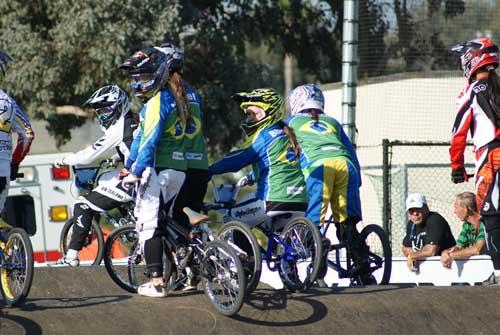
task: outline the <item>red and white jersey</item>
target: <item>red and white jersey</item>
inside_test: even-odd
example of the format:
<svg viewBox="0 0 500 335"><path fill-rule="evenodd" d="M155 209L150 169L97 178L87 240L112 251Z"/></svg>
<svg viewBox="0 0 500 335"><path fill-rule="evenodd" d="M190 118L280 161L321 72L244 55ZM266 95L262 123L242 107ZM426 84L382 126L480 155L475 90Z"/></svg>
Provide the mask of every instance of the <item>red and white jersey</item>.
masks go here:
<svg viewBox="0 0 500 335"><path fill-rule="evenodd" d="M500 137L500 131L498 125L500 125L500 116L489 103L488 84L488 80L479 80L470 84L460 93L457 103L457 113L452 132L450 151L451 166L454 170L463 168L464 164L464 153L466 146L468 132L470 131L471 136L474 147L474 152Z"/></svg>
<svg viewBox="0 0 500 335"><path fill-rule="evenodd" d="M30 146L34 138L34 132L28 119L13 99L0 89L0 162L9 162L9 172L10 170L10 162L18 165L22 161L29 151ZM18 136L16 148L12 151L12 134L14 131Z"/></svg>

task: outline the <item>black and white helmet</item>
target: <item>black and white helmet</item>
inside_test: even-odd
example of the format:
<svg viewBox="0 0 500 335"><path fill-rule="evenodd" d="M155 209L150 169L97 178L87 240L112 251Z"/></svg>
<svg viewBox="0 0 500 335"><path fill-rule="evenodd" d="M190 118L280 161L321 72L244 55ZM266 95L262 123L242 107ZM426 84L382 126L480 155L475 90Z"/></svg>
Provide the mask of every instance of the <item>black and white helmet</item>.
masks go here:
<svg viewBox="0 0 500 335"><path fill-rule="evenodd" d="M95 109L101 127L105 129L109 128L119 117L128 113L129 111L129 100L126 92L116 85L107 85L94 92L89 99L85 102L83 106L87 106Z"/></svg>

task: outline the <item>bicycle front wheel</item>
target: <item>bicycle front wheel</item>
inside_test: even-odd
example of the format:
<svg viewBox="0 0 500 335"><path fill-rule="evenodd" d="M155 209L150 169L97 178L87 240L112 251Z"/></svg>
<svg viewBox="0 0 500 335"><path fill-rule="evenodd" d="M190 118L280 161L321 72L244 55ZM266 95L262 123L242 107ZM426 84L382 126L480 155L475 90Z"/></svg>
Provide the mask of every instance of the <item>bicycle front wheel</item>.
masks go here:
<svg viewBox="0 0 500 335"><path fill-rule="evenodd" d="M102 261L104 250L104 239L102 231L98 223L94 220L92 220L90 232L85 235L83 247L79 253L80 261L92 261L91 266L99 265ZM75 218L70 218L65 224L61 232L60 243L60 250L65 257L73 234L73 230L75 226Z"/></svg>
<svg viewBox="0 0 500 335"><path fill-rule="evenodd" d="M381 285L389 284L392 267L392 252L387 234L385 232L379 225L371 224L364 227L360 234L362 239L368 247L368 257L369 261L368 265L368 269L362 280L364 285L372 284Z"/></svg>
<svg viewBox="0 0 500 335"><path fill-rule="evenodd" d="M139 241L138 234L135 230L135 225L125 225L113 231L109 236L105 244L104 251L104 261L105 267L112 280L119 286L125 290L132 293L136 293L139 285L148 279L144 257L139 253L138 242Z"/></svg>
<svg viewBox="0 0 500 335"><path fill-rule="evenodd" d="M204 255L201 261L203 277L203 284L205 292L213 306L221 313L227 316L231 316L237 313L243 305L245 294L245 275L243 267L237 254L226 242L219 240L208 242L204 249Z"/></svg>
<svg viewBox="0 0 500 335"><path fill-rule="evenodd" d="M0 263L0 286L2 295L7 306L15 306L21 304L26 298L30 290L32 282L34 265L32 244L28 235L22 228L13 228L7 235L7 239L3 248L3 254Z"/></svg>
<svg viewBox="0 0 500 335"><path fill-rule="evenodd" d="M318 274L322 259L322 250L321 235L318 228L309 220L304 217L298 217L291 220L285 227L282 232L280 237L282 241L277 248L277 254L280 258L280 263L278 267L278 272L284 285L292 292L299 291L305 291L312 285Z"/></svg>
<svg viewBox="0 0 500 335"><path fill-rule="evenodd" d="M218 233L217 237L226 242L235 250L238 255L244 269L246 277L246 293L247 295L254 291L260 281L262 266L262 257L259 245L255 236L247 225L238 221L231 221L224 224Z"/></svg>

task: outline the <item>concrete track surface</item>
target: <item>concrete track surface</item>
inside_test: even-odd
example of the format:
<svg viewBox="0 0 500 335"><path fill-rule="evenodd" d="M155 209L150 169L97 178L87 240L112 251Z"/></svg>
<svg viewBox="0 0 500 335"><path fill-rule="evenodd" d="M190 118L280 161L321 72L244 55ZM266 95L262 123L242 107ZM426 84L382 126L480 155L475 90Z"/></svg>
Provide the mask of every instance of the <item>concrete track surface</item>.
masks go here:
<svg viewBox="0 0 500 335"><path fill-rule="evenodd" d="M230 318L218 314L210 304L203 292L176 293L166 298L158 299L141 297L124 291L113 283L103 267L82 267L78 268L36 268L31 292L24 306L16 308L6 308L0 304L0 335L77 334L93 335L104 334L163 334L189 335L204 334L256 334L260 335L337 334L363 335L380 334L500 334L500 287L473 287L465 286L443 287L423 286L419 287L387 286L356 288L313 289L306 294L293 294L261 285L243 307L237 316Z"/></svg>

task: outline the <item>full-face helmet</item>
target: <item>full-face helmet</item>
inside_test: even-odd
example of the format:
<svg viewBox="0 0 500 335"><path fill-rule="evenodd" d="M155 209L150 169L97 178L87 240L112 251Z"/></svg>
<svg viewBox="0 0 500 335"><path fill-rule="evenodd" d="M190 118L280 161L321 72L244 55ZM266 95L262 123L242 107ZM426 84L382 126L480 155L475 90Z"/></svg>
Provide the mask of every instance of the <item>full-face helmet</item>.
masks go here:
<svg viewBox="0 0 500 335"><path fill-rule="evenodd" d="M7 69L8 67L8 63L13 60L12 59L6 52L0 49L0 82L2 81L6 74Z"/></svg>
<svg viewBox="0 0 500 335"><path fill-rule="evenodd" d="M109 128L119 117L128 113L129 111L129 100L126 92L116 85L107 85L94 92L89 99L85 102L83 106L87 106L93 108L95 111L101 127L105 130Z"/></svg>
<svg viewBox="0 0 500 335"><path fill-rule="evenodd" d="M496 68L499 63L499 51L498 46L493 43L489 38L481 38L468 41L454 46L451 51L458 53L460 55L461 65L464 75L470 83L471 80L479 69L489 66Z"/></svg>
<svg viewBox="0 0 500 335"><path fill-rule="evenodd" d="M168 80L171 73L182 69L183 61L183 53L182 49L176 47L171 44L164 44L159 47L149 47L143 50L138 51L124 62L120 67L128 71L131 88L135 96L144 100L148 100L154 96L158 92L163 89Z"/></svg>
<svg viewBox="0 0 500 335"><path fill-rule="evenodd" d="M323 93L319 87L315 84L306 84L297 87L289 94L288 98L288 102L290 110L290 114L294 115L306 110L312 109L319 110L322 114L324 111L324 101L325 101Z"/></svg>
<svg viewBox="0 0 500 335"><path fill-rule="evenodd" d="M246 120L241 124L242 127L248 136L252 135L260 129L276 123L281 120L283 113L283 99L273 88L260 88L259 89L255 89L250 92L242 92L234 94L232 98L240 104L240 108L244 111L251 106L255 106L259 107L263 110L264 114L261 118L251 123Z"/></svg>

